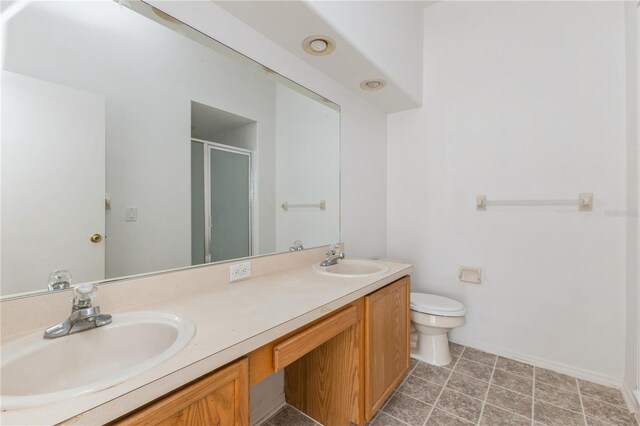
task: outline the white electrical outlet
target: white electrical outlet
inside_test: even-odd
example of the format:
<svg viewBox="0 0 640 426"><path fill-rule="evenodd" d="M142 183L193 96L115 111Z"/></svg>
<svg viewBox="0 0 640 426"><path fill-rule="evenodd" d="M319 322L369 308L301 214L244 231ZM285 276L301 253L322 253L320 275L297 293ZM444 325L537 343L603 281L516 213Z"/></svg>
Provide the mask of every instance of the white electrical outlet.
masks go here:
<svg viewBox="0 0 640 426"><path fill-rule="evenodd" d="M251 261L246 262L231 264L229 267L230 281L234 281L251 277Z"/></svg>

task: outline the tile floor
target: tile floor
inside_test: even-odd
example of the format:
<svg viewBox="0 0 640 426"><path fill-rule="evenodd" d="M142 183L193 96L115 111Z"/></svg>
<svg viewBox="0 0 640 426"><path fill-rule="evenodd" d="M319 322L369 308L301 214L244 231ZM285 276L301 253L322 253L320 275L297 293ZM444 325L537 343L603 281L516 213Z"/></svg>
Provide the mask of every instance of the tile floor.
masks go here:
<svg viewBox="0 0 640 426"><path fill-rule="evenodd" d="M370 426L415 426L430 425L462 426L471 424L497 426L556 426L588 425L593 426L618 425L638 426L635 417L630 415L619 390L603 386L463 346L451 344L452 363L445 367L436 367L413 359L409 373L373 420ZM292 407L286 406L263 424L270 426L314 426L319 424Z"/></svg>

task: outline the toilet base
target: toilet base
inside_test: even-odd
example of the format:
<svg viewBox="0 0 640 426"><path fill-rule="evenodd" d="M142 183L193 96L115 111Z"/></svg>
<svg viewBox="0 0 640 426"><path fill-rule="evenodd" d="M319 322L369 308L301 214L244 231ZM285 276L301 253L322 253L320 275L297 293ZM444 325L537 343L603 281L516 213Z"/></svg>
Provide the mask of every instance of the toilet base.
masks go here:
<svg viewBox="0 0 640 426"><path fill-rule="evenodd" d="M422 334L418 336L417 347L411 347L411 354L412 357L432 365L441 366L447 365L451 363L452 359L449 348L448 337L447 332L442 334L430 335Z"/></svg>

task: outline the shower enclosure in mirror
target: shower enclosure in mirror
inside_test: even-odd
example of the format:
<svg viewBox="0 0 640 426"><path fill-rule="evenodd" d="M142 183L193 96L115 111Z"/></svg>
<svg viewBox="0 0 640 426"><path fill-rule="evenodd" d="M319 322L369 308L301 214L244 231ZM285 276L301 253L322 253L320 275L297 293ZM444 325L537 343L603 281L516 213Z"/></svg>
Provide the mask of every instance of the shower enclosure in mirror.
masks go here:
<svg viewBox="0 0 640 426"><path fill-rule="evenodd" d="M298 239L308 248L340 241L340 107L230 49L141 1L22 1L2 2L1 150L0 285L2 297L47 291L50 276L71 275L70 283L103 281L239 258L287 251Z"/></svg>

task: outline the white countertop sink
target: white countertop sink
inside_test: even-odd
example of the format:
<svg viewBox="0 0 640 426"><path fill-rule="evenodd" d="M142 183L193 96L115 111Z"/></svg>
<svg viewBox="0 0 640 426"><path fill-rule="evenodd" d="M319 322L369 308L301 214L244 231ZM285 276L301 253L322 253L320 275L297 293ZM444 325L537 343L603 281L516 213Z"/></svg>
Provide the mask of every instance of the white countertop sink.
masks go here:
<svg viewBox="0 0 640 426"><path fill-rule="evenodd" d="M378 262L367 260L361 260L348 259L344 260L338 260L337 264L325 267L320 266L319 264L314 264L313 269L317 272L324 275L339 277L368 277L386 273L390 269L386 265Z"/></svg>
<svg viewBox="0 0 640 426"><path fill-rule="evenodd" d="M195 324L188 319L168 314L151 312L114 313L112 324L50 340L44 339L40 331L3 345L0 367L1 386L0 409L7 410L34 407L105 389L152 368L170 358L187 345L195 333Z"/></svg>

